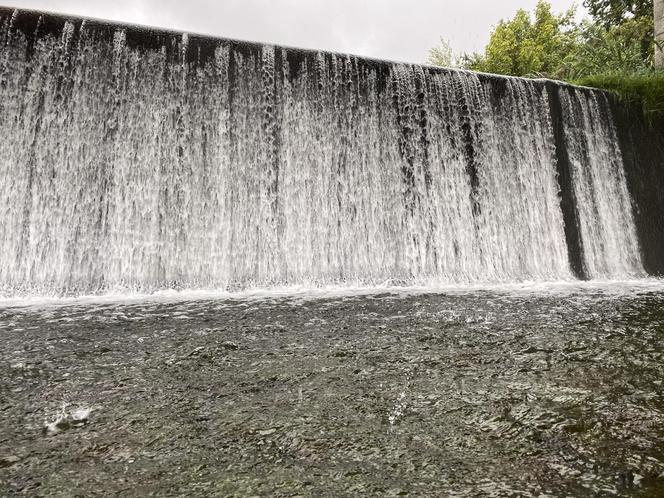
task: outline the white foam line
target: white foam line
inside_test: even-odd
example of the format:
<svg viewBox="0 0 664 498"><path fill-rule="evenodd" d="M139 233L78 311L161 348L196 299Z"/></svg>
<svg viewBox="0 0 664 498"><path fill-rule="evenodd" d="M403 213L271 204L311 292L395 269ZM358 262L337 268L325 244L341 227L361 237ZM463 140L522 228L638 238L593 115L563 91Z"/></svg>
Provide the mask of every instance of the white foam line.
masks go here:
<svg viewBox="0 0 664 498"><path fill-rule="evenodd" d="M664 279L641 279L639 280L606 280L504 283L450 284L414 285L410 286L379 285L369 286L345 286L339 285L318 287L298 286L290 286L260 289L251 289L234 292L223 290L165 290L152 293L113 293L72 297L44 296L28 296L0 298L0 309L29 307L33 308L90 305L118 305L148 303L174 303L192 301L240 301L263 300L317 300L333 298L348 298L386 294L402 297L430 294L443 294L460 295L487 292L508 295L567 295L577 293L598 293L609 296L623 296L654 292L664 292Z"/></svg>

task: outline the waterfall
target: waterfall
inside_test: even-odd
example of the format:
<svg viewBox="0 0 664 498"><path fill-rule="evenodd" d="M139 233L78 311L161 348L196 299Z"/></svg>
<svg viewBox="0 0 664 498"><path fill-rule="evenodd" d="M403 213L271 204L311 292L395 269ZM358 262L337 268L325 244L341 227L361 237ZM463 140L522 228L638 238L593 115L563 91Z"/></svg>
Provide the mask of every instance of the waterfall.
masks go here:
<svg viewBox="0 0 664 498"><path fill-rule="evenodd" d="M240 288L253 286L399 283L410 284L572 280L557 164L560 146L567 148L585 273L587 277L622 278L643 275L630 197L610 110L603 93L561 87L553 96L543 81L491 77L471 72L371 61L357 57L163 33L139 36L129 28L63 20L57 27L18 29L20 13L0 10L0 249L0 295L104 292L121 289L145 291L173 288ZM565 144L557 143L549 101L560 99Z"/></svg>
<svg viewBox="0 0 664 498"><path fill-rule="evenodd" d="M611 118L609 105L605 94L599 93L584 95L573 89L560 88L560 98L566 118L565 139L572 169L571 173L576 201L583 247L585 272L590 277L618 278L644 276L633 216L630 196L627 188L621 150L618 145L618 138Z"/></svg>

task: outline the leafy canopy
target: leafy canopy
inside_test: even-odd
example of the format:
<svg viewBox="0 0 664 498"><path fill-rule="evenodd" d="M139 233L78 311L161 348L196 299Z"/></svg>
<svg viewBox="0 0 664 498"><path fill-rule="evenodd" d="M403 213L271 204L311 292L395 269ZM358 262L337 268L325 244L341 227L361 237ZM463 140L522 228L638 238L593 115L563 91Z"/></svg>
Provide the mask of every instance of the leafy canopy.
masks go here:
<svg viewBox="0 0 664 498"><path fill-rule="evenodd" d="M585 0L583 5L587 8L593 19L607 28L618 26L632 19L653 19L654 14L653 0Z"/></svg>
<svg viewBox="0 0 664 498"><path fill-rule="evenodd" d="M544 0L540 0L536 7L533 20L527 11L519 9L513 19L500 21L492 33L484 54L474 54L465 58L465 66L473 70L517 76L555 76L561 61L569 55L576 45L577 27L574 22L575 10L573 8L562 14L554 14L551 5Z"/></svg>
<svg viewBox="0 0 664 498"><path fill-rule="evenodd" d="M432 65L443 67L453 67L457 66L456 56L449 42L441 37L440 43L437 47L431 48L426 62Z"/></svg>
<svg viewBox="0 0 664 498"><path fill-rule="evenodd" d="M654 51L654 27L653 0L585 0L584 4L594 18L577 24L573 8L561 14L554 13L550 4L544 0L540 0L533 15L524 10L518 10L512 19L502 20L495 26L484 52L455 58L452 50L446 41L430 52L429 62L438 65L450 66L454 63L468 69L499 74L518 76L539 76L561 79L573 80L598 74L619 73L632 74L652 71Z"/></svg>
<svg viewBox="0 0 664 498"><path fill-rule="evenodd" d="M589 11L594 20L608 31L621 28L627 25L632 25L628 28L636 36L639 43L641 58L650 62L654 53L654 0L585 0L584 4Z"/></svg>
<svg viewBox="0 0 664 498"><path fill-rule="evenodd" d="M598 74L613 73L633 74L638 73L646 73L652 69L653 46L652 29L652 21L647 18L635 18L625 21L620 25L607 29L597 23L585 22L581 25L579 42L571 53L560 64L558 74L565 79L576 79Z"/></svg>

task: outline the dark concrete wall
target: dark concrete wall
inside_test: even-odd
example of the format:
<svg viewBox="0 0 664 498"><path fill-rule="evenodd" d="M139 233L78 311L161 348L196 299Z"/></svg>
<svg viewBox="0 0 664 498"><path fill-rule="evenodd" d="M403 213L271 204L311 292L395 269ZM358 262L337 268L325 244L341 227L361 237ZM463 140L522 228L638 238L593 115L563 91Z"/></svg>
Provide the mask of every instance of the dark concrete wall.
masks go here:
<svg viewBox="0 0 664 498"><path fill-rule="evenodd" d="M642 107L638 105L621 103L617 98L612 98L613 112L624 160L627 182L633 201L635 220L642 252L644 266L647 272L653 275L664 276L664 118L660 117L652 121L646 120Z"/></svg>

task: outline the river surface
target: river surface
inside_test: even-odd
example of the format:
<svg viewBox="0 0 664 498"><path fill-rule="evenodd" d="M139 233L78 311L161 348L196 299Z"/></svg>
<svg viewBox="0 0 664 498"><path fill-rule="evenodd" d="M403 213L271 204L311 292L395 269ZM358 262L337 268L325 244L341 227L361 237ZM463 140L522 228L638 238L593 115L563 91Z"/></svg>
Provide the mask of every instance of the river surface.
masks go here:
<svg viewBox="0 0 664 498"><path fill-rule="evenodd" d="M44 495L333 496L660 496L664 495L664 288L661 284L617 284L427 292L417 290L248 296L177 296L119 300L100 299L29 302L7 301L0 305L0 494Z"/></svg>

